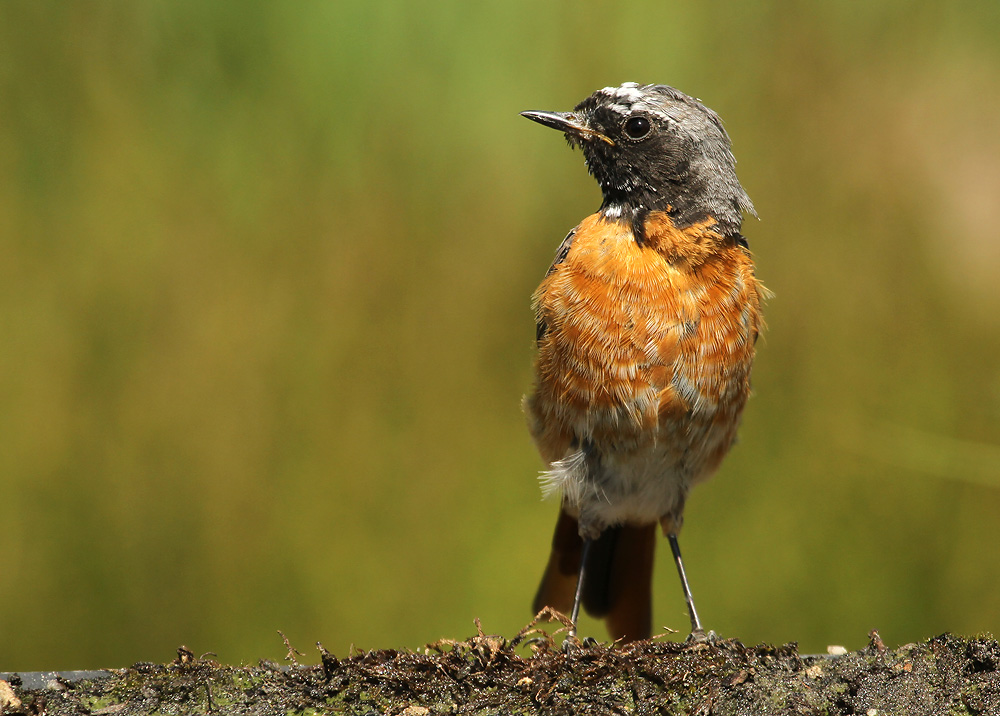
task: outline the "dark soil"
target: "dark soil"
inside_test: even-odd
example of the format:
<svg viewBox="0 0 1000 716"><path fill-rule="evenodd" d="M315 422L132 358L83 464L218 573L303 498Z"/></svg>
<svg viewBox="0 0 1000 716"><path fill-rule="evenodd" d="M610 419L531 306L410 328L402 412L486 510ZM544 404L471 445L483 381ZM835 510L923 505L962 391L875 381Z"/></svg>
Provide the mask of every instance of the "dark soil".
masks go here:
<svg viewBox="0 0 1000 716"><path fill-rule="evenodd" d="M891 714L1000 714L1000 646L993 638L963 638L946 635L888 650L873 632L867 648L839 656L801 656L795 644L749 647L732 640L709 645L651 641L615 646L586 643L565 651L545 634L526 632L512 641L481 634L466 641L433 644L422 653L400 650L377 650L338 659L322 650L321 665L281 667L267 661L253 667L233 667L197 657L182 647L176 661L166 665L144 664L108 672L108 677L69 683L55 679L39 689L28 689L15 674L5 692L0 681L0 712L7 714L256 714L261 716L293 714L337 714L427 716L434 714L783 714L858 714L864 716Z"/></svg>

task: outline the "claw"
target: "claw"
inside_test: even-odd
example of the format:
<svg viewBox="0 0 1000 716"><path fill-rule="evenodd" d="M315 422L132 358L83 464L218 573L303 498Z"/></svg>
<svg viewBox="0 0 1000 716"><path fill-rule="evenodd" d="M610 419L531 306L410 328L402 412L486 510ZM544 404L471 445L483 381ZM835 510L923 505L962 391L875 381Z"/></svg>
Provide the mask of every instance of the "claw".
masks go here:
<svg viewBox="0 0 1000 716"><path fill-rule="evenodd" d="M562 651L565 656L570 656L580 651L584 648L584 644L574 634L566 636L568 637L562 642Z"/></svg>
<svg viewBox="0 0 1000 716"><path fill-rule="evenodd" d="M711 629L707 632L700 628L691 631L685 642L690 645L716 645L723 640Z"/></svg>

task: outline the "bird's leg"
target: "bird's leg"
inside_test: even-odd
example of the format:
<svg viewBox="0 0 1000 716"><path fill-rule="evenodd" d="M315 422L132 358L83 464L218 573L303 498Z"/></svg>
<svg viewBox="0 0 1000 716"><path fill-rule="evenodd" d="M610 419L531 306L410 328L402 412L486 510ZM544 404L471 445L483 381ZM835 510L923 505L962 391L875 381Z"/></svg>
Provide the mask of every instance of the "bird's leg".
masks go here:
<svg viewBox="0 0 1000 716"><path fill-rule="evenodd" d="M586 575L586 567L588 555L592 541L590 538L584 538L580 558L580 563L573 605L571 615L572 626L570 632L570 637L575 639L577 635L577 624L580 607L582 600L584 582Z"/></svg>
<svg viewBox="0 0 1000 716"><path fill-rule="evenodd" d="M696 641L701 641L705 639L706 635L701 625L695 606L684 567L677 537L675 533L672 532L667 535L673 555L680 579L690 616L691 624L691 638Z"/></svg>

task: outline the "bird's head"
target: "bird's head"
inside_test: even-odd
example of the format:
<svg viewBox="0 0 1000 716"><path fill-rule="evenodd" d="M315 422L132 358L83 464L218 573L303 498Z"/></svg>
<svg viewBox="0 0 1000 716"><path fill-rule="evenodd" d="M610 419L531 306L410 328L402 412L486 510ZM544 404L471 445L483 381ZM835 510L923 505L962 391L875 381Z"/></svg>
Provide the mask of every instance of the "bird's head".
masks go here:
<svg viewBox="0 0 1000 716"><path fill-rule="evenodd" d="M631 82L597 91L569 112L523 111L522 116L563 132L571 145L582 147L589 171L600 184L604 197L601 211L607 218L640 223L649 211L668 211L676 225L681 228L710 217L716 220L720 233L739 233L743 213L754 213L753 205L737 179L730 140L717 114L690 96L666 85L639 85Z"/></svg>

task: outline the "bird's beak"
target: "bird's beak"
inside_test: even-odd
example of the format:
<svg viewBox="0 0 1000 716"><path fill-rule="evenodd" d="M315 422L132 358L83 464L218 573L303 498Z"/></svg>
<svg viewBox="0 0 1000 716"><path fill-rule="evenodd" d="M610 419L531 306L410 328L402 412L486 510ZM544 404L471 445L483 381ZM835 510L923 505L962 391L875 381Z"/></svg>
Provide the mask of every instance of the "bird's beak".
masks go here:
<svg viewBox="0 0 1000 716"><path fill-rule="evenodd" d="M615 142L605 135L589 127L572 112L525 111L520 115L545 126L559 130L579 140L597 139L605 142L611 146L615 146Z"/></svg>

